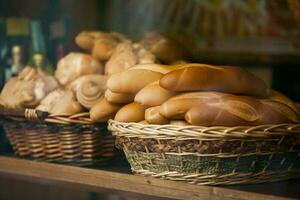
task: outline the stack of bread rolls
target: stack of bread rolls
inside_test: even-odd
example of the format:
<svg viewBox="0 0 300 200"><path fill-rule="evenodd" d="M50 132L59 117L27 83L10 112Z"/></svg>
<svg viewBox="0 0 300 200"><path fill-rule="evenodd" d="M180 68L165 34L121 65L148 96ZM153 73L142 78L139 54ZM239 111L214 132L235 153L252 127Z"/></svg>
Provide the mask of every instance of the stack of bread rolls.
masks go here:
<svg viewBox="0 0 300 200"><path fill-rule="evenodd" d="M176 46L174 42L157 33L149 33L138 43L131 42L126 36L118 33L92 32L81 32L74 40L86 53L72 52L67 55L58 62L54 77L47 75L39 70L27 67L16 78L12 78L5 86L0 95L0 104L8 108L18 109L25 108L33 108L61 116L68 116L83 112L89 112L91 120L95 122L105 122L111 119L123 122L137 122L147 124L166 124L212 126L236 126L241 125L254 126L264 124L299 123L299 107L288 98L278 92L267 88L265 82L247 71L237 67L228 67L189 63L177 60L184 58L185 52ZM160 61L167 64L159 64Z"/></svg>
<svg viewBox="0 0 300 200"><path fill-rule="evenodd" d="M267 124L294 123L299 123L299 109L290 99L276 91L267 88L265 82L247 71L237 67L227 67L188 63L188 64L169 65L153 64L140 64L119 73L114 74L108 78L105 97L95 110L91 110L91 118L96 121L105 119L104 117L110 118L114 116L115 120L123 122L137 122L151 124L165 124L188 125L213 126L237 126L241 125L252 126Z"/></svg>

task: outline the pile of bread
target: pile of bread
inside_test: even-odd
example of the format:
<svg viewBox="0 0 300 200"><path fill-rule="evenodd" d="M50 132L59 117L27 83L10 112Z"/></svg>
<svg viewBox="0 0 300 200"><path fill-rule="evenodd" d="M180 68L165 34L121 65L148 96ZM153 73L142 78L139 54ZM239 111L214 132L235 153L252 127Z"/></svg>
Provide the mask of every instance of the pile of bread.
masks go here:
<svg viewBox="0 0 300 200"><path fill-rule="evenodd" d="M54 78L36 69L27 67L16 77L7 82L0 96L0 102L4 107L16 109L27 108L34 108L48 112L53 115L68 116L89 111L91 120L95 122L105 122L111 119L123 122L134 122L150 124L168 124L214 126L230 126L247 125L251 126L264 124L299 123L300 112L298 107L288 98L276 91L269 89L263 81L249 72L237 67L224 67L201 64L185 63L178 60L185 58L185 52L172 41L156 33L148 33L140 43L134 43L123 35L118 33L90 32L82 32L75 39L77 45L87 52L83 53L70 53L58 62Z"/></svg>

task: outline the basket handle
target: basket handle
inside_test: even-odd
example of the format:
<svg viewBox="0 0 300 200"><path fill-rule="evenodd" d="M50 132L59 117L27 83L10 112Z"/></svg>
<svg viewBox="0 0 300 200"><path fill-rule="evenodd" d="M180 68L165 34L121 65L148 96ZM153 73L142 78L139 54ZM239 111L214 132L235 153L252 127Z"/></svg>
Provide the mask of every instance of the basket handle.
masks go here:
<svg viewBox="0 0 300 200"><path fill-rule="evenodd" d="M42 111L33 109L12 109L6 108L1 105L0 106L0 115L6 116L8 117L12 117L23 118L29 120L43 120L48 117L49 113L47 112Z"/></svg>

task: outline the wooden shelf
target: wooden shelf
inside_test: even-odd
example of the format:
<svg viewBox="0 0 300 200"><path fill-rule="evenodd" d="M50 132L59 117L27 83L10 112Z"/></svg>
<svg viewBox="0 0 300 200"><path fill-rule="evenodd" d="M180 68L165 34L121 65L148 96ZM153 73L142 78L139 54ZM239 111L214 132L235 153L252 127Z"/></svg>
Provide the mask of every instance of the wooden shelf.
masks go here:
<svg viewBox="0 0 300 200"><path fill-rule="evenodd" d="M102 192L106 190L112 190L116 192L126 192L144 196L177 199L260 199L264 200L271 199L287 199L291 193L290 189L292 185L296 193L292 197L300 196L299 180L291 183L285 182L247 186L222 187L200 186L183 183L133 175L121 169L112 169L113 171L72 166L33 161L4 156L0 156L0 176L7 176L19 179L24 179L28 181L58 185L62 185L70 187L74 187L84 189L95 192ZM283 190L279 197L278 194L267 194L269 190L278 191L284 184L287 189ZM290 194L285 194L286 192Z"/></svg>

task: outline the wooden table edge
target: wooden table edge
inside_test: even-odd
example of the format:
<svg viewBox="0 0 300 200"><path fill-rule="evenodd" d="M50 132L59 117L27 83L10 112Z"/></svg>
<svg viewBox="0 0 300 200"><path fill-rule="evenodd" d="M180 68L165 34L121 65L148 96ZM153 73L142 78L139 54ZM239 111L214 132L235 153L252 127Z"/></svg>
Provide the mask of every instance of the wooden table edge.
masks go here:
<svg viewBox="0 0 300 200"><path fill-rule="evenodd" d="M134 193L151 196L175 199L251 199L264 200L273 199L277 200L290 199L288 198L270 195L244 191L233 189L229 189L225 187L203 186L195 185L179 182L152 178L150 177L134 176L134 175L108 171L98 169L94 169L64 165L48 163L8 157L0 156L0 173L10 175L16 177L20 176L37 181L44 181L59 185L64 184L69 184L75 186L81 186L93 192L102 191L105 189L122 191Z"/></svg>

